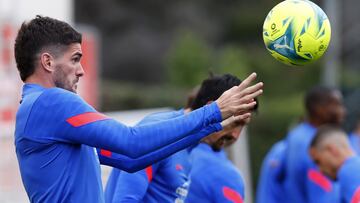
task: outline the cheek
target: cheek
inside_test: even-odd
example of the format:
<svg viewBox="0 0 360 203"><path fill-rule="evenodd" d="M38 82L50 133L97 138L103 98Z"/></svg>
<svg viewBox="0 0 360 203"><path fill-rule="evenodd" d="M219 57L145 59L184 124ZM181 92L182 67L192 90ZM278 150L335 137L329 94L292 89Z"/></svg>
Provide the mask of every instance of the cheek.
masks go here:
<svg viewBox="0 0 360 203"><path fill-rule="evenodd" d="M324 156L323 164L327 171L331 171L334 165L334 160L333 155L326 153Z"/></svg>
<svg viewBox="0 0 360 203"><path fill-rule="evenodd" d="M69 68L68 74L71 76L75 75L77 69L75 65L71 65Z"/></svg>
<svg viewBox="0 0 360 203"><path fill-rule="evenodd" d="M208 137L211 142L215 142L221 138L222 134L223 133L216 133Z"/></svg>

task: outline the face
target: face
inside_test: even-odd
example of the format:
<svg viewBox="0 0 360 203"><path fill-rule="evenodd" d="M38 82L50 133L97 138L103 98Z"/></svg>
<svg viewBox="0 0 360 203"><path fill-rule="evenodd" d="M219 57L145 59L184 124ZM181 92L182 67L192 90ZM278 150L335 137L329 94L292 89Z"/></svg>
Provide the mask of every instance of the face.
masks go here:
<svg viewBox="0 0 360 203"><path fill-rule="evenodd" d="M338 179L337 178L337 164L335 160L334 153L330 152L332 151L328 149L320 149L311 148L310 151L310 155L313 160L317 165L322 173L334 180Z"/></svg>
<svg viewBox="0 0 360 203"><path fill-rule="evenodd" d="M322 109L321 113L322 119L325 122L323 123L328 123L340 125L343 121L345 116L345 110L341 93L339 91L335 91L331 94L331 98L328 104L321 107Z"/></svg>
<svg viewBox="0 0 360 203"><path fill-rule="evenodd" d="M240 126L240 125L228 130L223 130L219 132L215 133L214 133L206 138L206 142L211 146L214 151L219 151L225 146L227 146L233 143L239 138L241 130L243 126Z"/></svg>
<svg viewBox="0 0 360 203"><path fill-rule="evenodd" d="M53 80L55 84L56 87L62 88L68 90L72 92L77 93L78 82L80 77L84 76L84 71L80 62L82 55L81 45L78 43L73 43L75 44L70 44L67 49L66 48L62 55L61 56L55 57L54 61L55 63L55 70L53 73Z"/></svg>

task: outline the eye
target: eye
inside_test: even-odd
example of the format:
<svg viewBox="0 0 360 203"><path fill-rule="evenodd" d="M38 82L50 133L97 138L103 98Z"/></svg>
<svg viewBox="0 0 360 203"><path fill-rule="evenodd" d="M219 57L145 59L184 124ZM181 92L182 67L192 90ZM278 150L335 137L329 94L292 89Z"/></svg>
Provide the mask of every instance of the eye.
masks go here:
<svg viewBox="0 0 360 203"><path fill-rule="evenodd" d="M79 62L80 61L80 57L73 57L72 60L74 62Z"/></svg>

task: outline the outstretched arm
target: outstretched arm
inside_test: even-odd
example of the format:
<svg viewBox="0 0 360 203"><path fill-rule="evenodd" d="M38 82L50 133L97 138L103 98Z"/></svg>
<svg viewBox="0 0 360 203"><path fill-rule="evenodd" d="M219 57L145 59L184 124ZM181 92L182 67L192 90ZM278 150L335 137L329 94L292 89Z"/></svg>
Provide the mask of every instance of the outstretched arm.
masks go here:
<svg viewBox="0 0 360 203"><path fill-rule="evenodd" d="M29 122L25 130L37 134L39 139L51 140L65 142L83 144L104 149L118 153L131 158L135 159L157 150L186 137L193 137L191 134L209 126L220 122L224 119L252 108L255 104L252 99L262 93L262 82L248 88L247 85L257 76L253 74L243 81L241 85L226 92L215 102L183 116L161 122L133 127L126 126L97 112L79 97L75 94L56 88L52 88L45 91L34 104L31 111ZM50 125L53 130L52 132L43 132L44 127ZM197 138L190 138L190 142L197 143ZM43 121L39 123L39 118Z"/></svg>
<svg viewBox="0 0 360 203"><path fill-rule="evenodd" d="M176 142L166 146L158 150L152 152L136 159L132 159L125 156L121 154L114 153L110 151L102 149L97 149L98 154L99 158L101 164L107 165L129 172L133 172L137 171L146 167L152 163L156 162L169 156L176 152L186 148L194 144L194 138L196 143L200 141L204 137L223 128L224 129L231 129L235 124L241 120L244 120L250 117L250 113L245 113L245 114L234 117L229 118L220 124L214 124L207 127L195 133ZM150 117L146 119L151 119Z"/></svg>
<svg viewBox="0 0 360 203"><path fill-rule="evenodd" d="M83 144L108 150L121 154L130 158L137 158L170 144L190 135L191 132L197 131L211 124L221 121L221 116L218 108L216 104L212 104L183 116L168 120L147 125L141 125L133 127L129 127L122 124L95 111L95 110L76 95L68 92L64 94L58 89L51 89L42 94L33 107L31 112L37 112L29 115L34 117L29 120L26 130L30 131L35 134L44 139L79 144ZM44 132L41 130L50 125L52 132ZM45 121L40 123L38 119Z"/></svg>
<svg viewBox="0 0 360 203"><path fill-rule="evenodd" d="M221 129L221 126L215 124L207 127L198 132L184 138L174 143L172 143L159 149L140 157L135 159L130 158L121 154L111 152L107 150L101 149L97 149L98 154L99 158L101 164L107 165L129 172L134 172L142 169L148 166L153 163L163 159L167 157L200 141L204 137L211 133Z"/></svg>

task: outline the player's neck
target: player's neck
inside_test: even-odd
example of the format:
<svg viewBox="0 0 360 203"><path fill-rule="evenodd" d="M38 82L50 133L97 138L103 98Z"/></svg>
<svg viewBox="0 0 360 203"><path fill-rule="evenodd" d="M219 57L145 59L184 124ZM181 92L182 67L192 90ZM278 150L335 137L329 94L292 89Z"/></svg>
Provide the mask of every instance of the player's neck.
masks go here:
<svg viewBox="0 0 360 203"><path fill-rule="evenodd" d="M55 86L52 79L39 74L34 74L30 76L24 81L26 83L37 84L43 87L48 88L55 87Z"/></svg>

